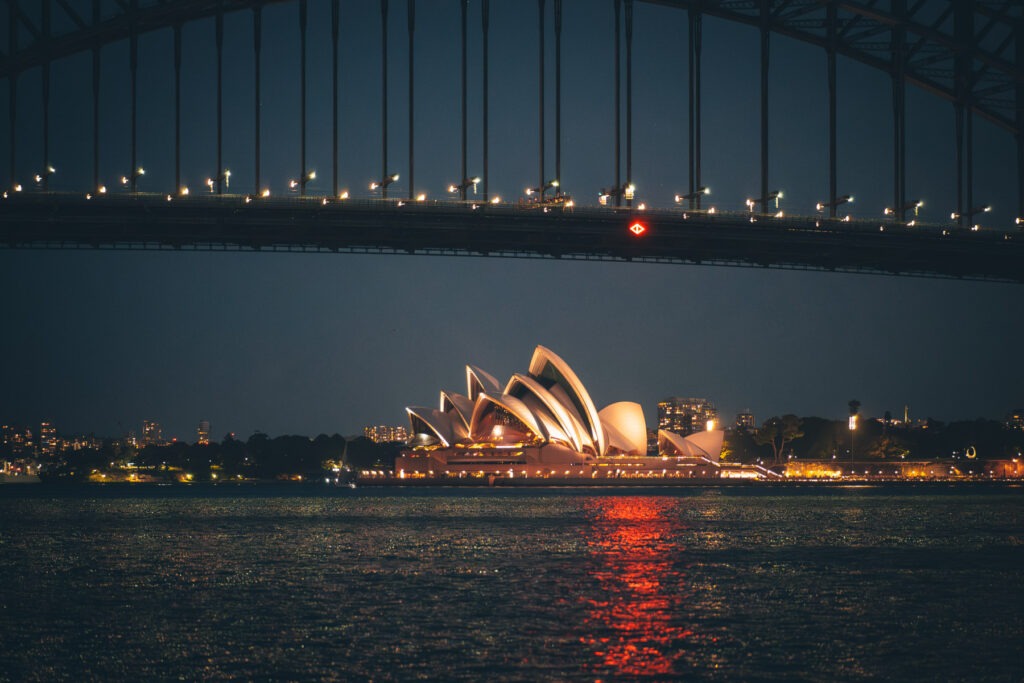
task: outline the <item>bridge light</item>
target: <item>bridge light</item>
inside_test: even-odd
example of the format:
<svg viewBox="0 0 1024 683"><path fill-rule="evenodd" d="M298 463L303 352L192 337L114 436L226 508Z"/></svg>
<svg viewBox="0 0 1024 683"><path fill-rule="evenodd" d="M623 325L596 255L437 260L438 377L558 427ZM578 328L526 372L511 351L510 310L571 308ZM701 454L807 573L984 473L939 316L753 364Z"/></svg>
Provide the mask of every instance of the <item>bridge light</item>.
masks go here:
<svg viewBox="0 0 1024 683"><path fill-rule="evenodd" d="M426 193L420 193L420 194L416 196L416 201L419 202L425 202L427 197Z"/></svg>
<svg viewBox="0 0 1024 683"><path fill-rule="evenodd" d="M648 229L642 222L636 221L629 226L629 231L636 237L640 237L646 233Z"/></svg>
<svg viewBox="0 0 1024 683"><path fill-rule="evenodd" d="M637 208L638 211L645 211L646 209L647 208L645 203L640 203Z"/></svg>
<svg viewBox="0 0 1024 683"><path fill-rule="evenodd" d="M215 181L211 178L207 178L205 182L205 183L208 187L208 188L211 193L215 191Z"/></svg>
<svg viewBox="0 0 1024 683"><path fill-rule="evenodd" d="M501 203L501 198L500 196L497 196L493 197L489 200L491 204L496 205Z"/></svg>
<svg viewBox="0 0 1024 683"><path fill-rule="evenodd" d="M260 195L263 198L269 198L270 196L270 192L269 188L263 189Z"/></svg>
<svg viewBox="0 0 1024 683"><path fill-rule="evenodd" d="M349 195L349 191L345 190L339 194L339 200L345 200L349 199L350 193Z"/></svg>
<svg viewBox="0 0 1024 683"><path fill-rule="evenodd" d="M98 193L101 194L105 194L107 193L107 189L105 185L101 185L98 189Z"/></svg>
<svg viewBox="0 0 1024 683"><path fill-rule="evenodd" d="M171 200L172 202L172 196L171 194L167 194L166 197L166 201L170 202Z"/></svg>

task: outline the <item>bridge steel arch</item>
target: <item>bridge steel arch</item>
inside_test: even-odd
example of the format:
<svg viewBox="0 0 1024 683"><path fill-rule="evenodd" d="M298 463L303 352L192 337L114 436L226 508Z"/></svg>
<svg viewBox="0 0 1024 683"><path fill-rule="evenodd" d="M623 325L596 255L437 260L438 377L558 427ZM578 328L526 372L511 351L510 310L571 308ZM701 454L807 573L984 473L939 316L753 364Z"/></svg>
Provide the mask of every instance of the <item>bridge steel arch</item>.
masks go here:
<svg viewBox="0 0 1024 683"><path fill-rule="evenodd" d="M1024 216L1024 4L1016 0L635 0L687 12L689 25L690 175L691 206L699 209L701 114L700 62L702 17L709 16L758 28L761 44L761 201L768 198L768 81L771 34L781 35L819 47L826 52L829 101L829 158L830 214L836 216L836 57L842 56L889 74L892 82L893 150L893 205L901 222L906 203L905 87L911 84L953 104L955 115L955 142L957 162L957 214L962 228L973 210L973 118L979 115L1014 137L1017 156L1018 215ZM260 35L259 15L264 5L297 2L303 18L306 0L113 0L105 4L99 0L0 0L0 20L7 19L7 41L0 50L0 79L7 79L10 92L11 179L15 175L17 77L39 67L43 82L44 156L48 153L49 70L54 61L81 52L92 51L95 98L102 47L111 43L129 40L133 101L138 38L145 33L169 28L175 32L175 68L180 70L180 33L182 24L211 17L217 18L218 66L220 61L223 16L248 9L256 14L254 41L258 71ZM631 154L630 93L633 0L604 0L616 13L615 55L619 55L620 19L625 18L626 56L626 181L630 179ZM616 107L616 179L619 175L619 138L621 134ZM541 182L544 186L544 126L540 127ZM409 6L409 33L411 46L414 22L413 0L406 0ZM335 45L337 41L337 0L332 0ZM556 27L561 23L561 0L554 1ZM480 0L486 36L488 0ZM382 141L385 182L387 171L387 137ZM621 89L617 58L615 85L617 102ZM539 2L541 32L544 28L545 2ZM414 123L410 108L410 157ZM560 131L556 130L556 161L560 147ZM389 0L379 0L385 18ZM462 0L464 37L466 0ZM257 178L260 165L257 139ZM57 23L66 29L54 32Z"/></svg>

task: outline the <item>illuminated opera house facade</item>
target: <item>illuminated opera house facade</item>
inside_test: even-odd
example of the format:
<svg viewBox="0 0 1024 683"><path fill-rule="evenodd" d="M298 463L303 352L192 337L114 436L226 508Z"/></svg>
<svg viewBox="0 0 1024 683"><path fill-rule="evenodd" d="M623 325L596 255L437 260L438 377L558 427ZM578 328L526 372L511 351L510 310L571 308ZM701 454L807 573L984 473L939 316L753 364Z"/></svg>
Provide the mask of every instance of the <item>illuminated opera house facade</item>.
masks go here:
<svg viewBox="0 0 1024 683"><path fill-rule="evenodd" d="M503 387L492 375L474 366L466 366L466 395L441 390L438 408L407 407L411 430L408 446L396 461L394 475L403 479L486 477L519 478L634 478L638 477L703 478L726 476L758 476L738 466L731 467L720 462L724 431L712 429L685 437L666 431L658 431L658 456L648 456L648 433L641 405L633 402L612 403L599 411L579 378L561 358L544 346L536 347L527 372L514 374Z"/></svg>

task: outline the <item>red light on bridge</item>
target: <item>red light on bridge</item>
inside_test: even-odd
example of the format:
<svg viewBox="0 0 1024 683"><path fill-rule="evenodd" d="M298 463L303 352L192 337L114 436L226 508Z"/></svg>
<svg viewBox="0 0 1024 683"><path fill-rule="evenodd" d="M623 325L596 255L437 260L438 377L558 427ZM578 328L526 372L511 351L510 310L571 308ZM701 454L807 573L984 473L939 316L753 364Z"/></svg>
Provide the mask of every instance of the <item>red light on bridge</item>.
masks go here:
<svg viewBox="0 0 1024 683"><path fill-rule="evenodd" d="M628 228L636 237L640 237L646 233L648 229L645 225L638 221L634 223Z"/></svg>

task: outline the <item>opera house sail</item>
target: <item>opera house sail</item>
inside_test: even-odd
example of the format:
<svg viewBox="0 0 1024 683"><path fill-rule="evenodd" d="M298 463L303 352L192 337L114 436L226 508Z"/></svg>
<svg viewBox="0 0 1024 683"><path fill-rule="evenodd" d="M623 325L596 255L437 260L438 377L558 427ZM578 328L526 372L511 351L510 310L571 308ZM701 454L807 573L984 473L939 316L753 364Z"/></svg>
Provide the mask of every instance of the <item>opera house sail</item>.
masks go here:
<svg viewBox="0 0 1024 683"><path fill-rule="evenodd" d="M616 402L598 410L580 379L563 359L544 346L537 346L525 373L514 373L502 387L494 376L475 366L466 366L466 394L441 390L437 407L407 407L411 436L401 456L396 460L394 475L401 479L443 479L455 477L552 478L719 477L724 466L720 461L724 432L717 429L685 437L660 431L657 454L648 455L648 433L641 405L632 401Z"/></svg>

